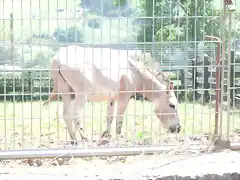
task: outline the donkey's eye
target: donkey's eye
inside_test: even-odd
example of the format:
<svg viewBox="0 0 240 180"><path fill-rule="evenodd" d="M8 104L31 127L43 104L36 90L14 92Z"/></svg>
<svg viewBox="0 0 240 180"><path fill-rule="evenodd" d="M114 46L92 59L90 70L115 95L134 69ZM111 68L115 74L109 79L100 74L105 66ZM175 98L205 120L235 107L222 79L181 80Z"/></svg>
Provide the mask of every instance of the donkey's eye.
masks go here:
<svg viewBox="0 0 240 180"><path fill-rule="evenodd" d="M169 106L174 109L175 109L175 105L171 104Z"/></svg>

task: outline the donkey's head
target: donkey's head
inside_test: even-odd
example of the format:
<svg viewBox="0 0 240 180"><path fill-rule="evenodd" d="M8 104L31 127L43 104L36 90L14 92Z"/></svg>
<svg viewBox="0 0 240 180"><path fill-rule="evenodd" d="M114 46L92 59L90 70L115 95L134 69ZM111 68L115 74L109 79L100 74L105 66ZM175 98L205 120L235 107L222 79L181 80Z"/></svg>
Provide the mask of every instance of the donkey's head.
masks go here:
<svg viewBox="0 0 240 180"><path fill-rule="evenodd" d="M172 85L168 85L170 86L164 93L160 94L153 99L153 102L155 106L155 113L159 120L160 119L162 122L164 127L169 129L171 133L175 133L175 132L179 133L181 129L180 120L178 114L178 102L174 92L173 91L173 87Z"/></svg>
<svg viewBox="0 0 240 180"><path fill-rule="evenodd" d="M138 93L141 94L146 98L153 103L154 107L154 111L159 120L161 120L164 128L168 129L171 133L175 133L175 132L179 133L181 129L180 121L178 113L178 101L173 90L173 84L165 76L163 72L159 70L155 71L145 67L147 61L154 62L151 55L148 53L138 52L137 57L138 61L133 61L129 58L129 62L131 62L132 66L136 68L140 76L137 82L139 82L138 87L141 92ZM146 60L146 54L148 58L146 62ZM158 63L154 65L158 67Z"/></svg>
<svg viewBox="0 0 240 180"><path fill-rule="evenodd" d="M157 71L157 73L153 72L155 71L148 70L148 74L152 76L151 80L152 88L150 87L146 88L153 91L151 92L153 93L146 93L146 98L147 98L153 103L154 107L154 111L159 120L161 120L162 123L164 128L168 129L171 133L179 133L181 129L180 121L178 113L178 101L175 94L173 90L173 83L169 81L161 71ZM150 84L148 83L144 83L148 85Z"/></svg>

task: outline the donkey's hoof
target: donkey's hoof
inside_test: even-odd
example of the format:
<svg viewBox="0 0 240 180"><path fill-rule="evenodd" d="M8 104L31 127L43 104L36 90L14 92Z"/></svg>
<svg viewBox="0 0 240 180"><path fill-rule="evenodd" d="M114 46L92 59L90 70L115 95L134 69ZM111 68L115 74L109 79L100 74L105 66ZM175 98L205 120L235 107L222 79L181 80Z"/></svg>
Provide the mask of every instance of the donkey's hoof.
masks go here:
<svg viewBox="0 0 240 180"><path fill-rule="evenodd" d="M118 139L123 139L123 135L121 134L117 134L116 137Z"/></svg>
<svg viewBox="0 0 240 180"><path fill-rule="evenodd" d="M70 141L71 145L78 145L78 143L74 140L72 140Z"/></svg>
<svg viewBox="0 0 240 180"><path fill-rule="evenodd" d="M82 140L87 141L88 140L87 136L83 136L82 139Z"/></svg>
<svg viewBox="0 0 240 180"><path fill-rule="evenodd" d="M101 138L99 141L98 139L97 146L102 146L106 145L110 143L110 140L107 138Z"/></svg>
<svg viewBox="0 0 240 180"><path fill-rule="evenodd" d="M111 135L107 130L103 132L101 136L101 138L111 138Z"/></svg>
<svg viewBox="0 0 240 180"><path fill-rule="evenodd" d="M88 141L88 137L83 131L83 130L78 131L80 132L80 136L82 141Z"/></svg>

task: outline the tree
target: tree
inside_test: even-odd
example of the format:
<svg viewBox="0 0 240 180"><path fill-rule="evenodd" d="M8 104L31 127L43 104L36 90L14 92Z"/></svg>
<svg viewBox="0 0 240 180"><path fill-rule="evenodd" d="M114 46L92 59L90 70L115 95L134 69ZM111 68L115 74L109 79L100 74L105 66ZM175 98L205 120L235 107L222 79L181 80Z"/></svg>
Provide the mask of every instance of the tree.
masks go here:
<svg viewBox="0 0 240 180"><path fill-rule="evenodd" d="M83 35L79 29L77 27L73 26L71 27L70 27L66 30L61 28L57 28L55 31L53 35L56 39L57 41L62 42L72 42L70 43L77 42L82 42L83 36Z"/></svg>
<svg viewBox="0 0 240 180"><path fill-rule="evenodd" d="M66 32L68 39L67 41L70 42L78 42L78 43L82 41L83 36L79 29L77 27L73 26L67 29L67 34Z"/></svg>
<svg viewBox="0 0 240 180"><path fill-rule="evenodd" d="M143 19L144 23L138 36L138 41L143 41L152 42L154 34L157 41L167 41L171 40L186 41L198 41L203 40L204 35L210 35L219 36L220 25L220 21L219 17L220 11L216 10L213 4L213 0L204 0L206 1L198 0L193 1L185 0L176 1L160 0L152 0L144 1L146 0L141 0L142 14L148 18ZM155 23L154 32L152 26ZM154 19L150 18L154 16Z"/></svg>
<svg viewBox="0 0 240 180"><path fill-rule="evenodd" d="M57 28L54 33L53 36L54 37L55 37L57 41L62 42L66 42L66 31L65 30L61 28Z"/></svg>
<svg viewBox="0 0 240 180"><path fill-rule="evenodd" d="M119 6L123 6L127 4L127 0L113 0L112 2L112 6L118 7Z"/></svg>
<svg viewBox="0 0 240 180"><path fill-rule="evenodd" d="M42 52L38 52L34 58L35 59L29 60L27 60L25 64L22 66L25 68L37 68L41 69L41 68L45 69L43 68L48 68L49 66L50 61L50 57L46 57L44 53Z"/></svg>

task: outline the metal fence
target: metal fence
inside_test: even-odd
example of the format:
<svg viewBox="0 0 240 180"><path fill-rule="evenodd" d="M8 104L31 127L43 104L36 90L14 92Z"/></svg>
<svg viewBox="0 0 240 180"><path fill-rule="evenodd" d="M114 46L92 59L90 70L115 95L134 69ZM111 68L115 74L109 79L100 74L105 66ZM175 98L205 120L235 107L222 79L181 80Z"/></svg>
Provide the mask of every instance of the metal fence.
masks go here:
<svg viewBox="0 0 240 180"><path fill-rule="evenodd" d="M234 92L239 92L239 75L238 71L240 64L233 48L229 46L235 38L230 34L225 38L226 31L236 34L231 28L236 16L231 17L232 9L224 8L230 15L222 14L212 6L214 2L196 1L187 5L170 1L149 0L145 1L103 1L95 2L90 8L87 0L80 1L68 0L47 1L24 0L20 1L1 1L0 8L0 36L1 40L0 55L1 72L0 77L0 110L0 149L0 159L69 156L92 156L131 155L143 153L154 153L168 151L174 149L202 150L208 148L213 142L214 136L225 136L232 144L232 149L237 149L240 138L240 129L239 96ZM59 99L53 102L47 107L43 106L43 101L47 100L53 88L53 84L49 73L50 61L59 48L71 45L110 48L118 50L141 50L146 53L150 52L152 57L160 64L159 69L173 81L175 94L179 102L178 107L178 113L181 120L182 129L179 134L171 134L163 127L163 123L153 114L153 103L141 98L131 98L124 115L122 134L123 138L118 139L114 137L115 131L111 132L112 138L102 139L101 134L106 128L107 101L93 102L86 102L84 106L83 128L88 140L80 141L77 147L68 144L70 140L63 117L63 102ZM208 63L197 63L206 57L207 53ZM206 70L207 74L203 82L199 81ZM216 0L221 7L225 7L221 0ZM218 36L220 40L212 38L207 36ZM214 98L208 94L213 92L215 94ZM76 57L79 61L83 57ZM208 79L212 79L211 86ZM115 120L111 126L115 126ZM100 2L101 6L95 4Z"/></svg>

